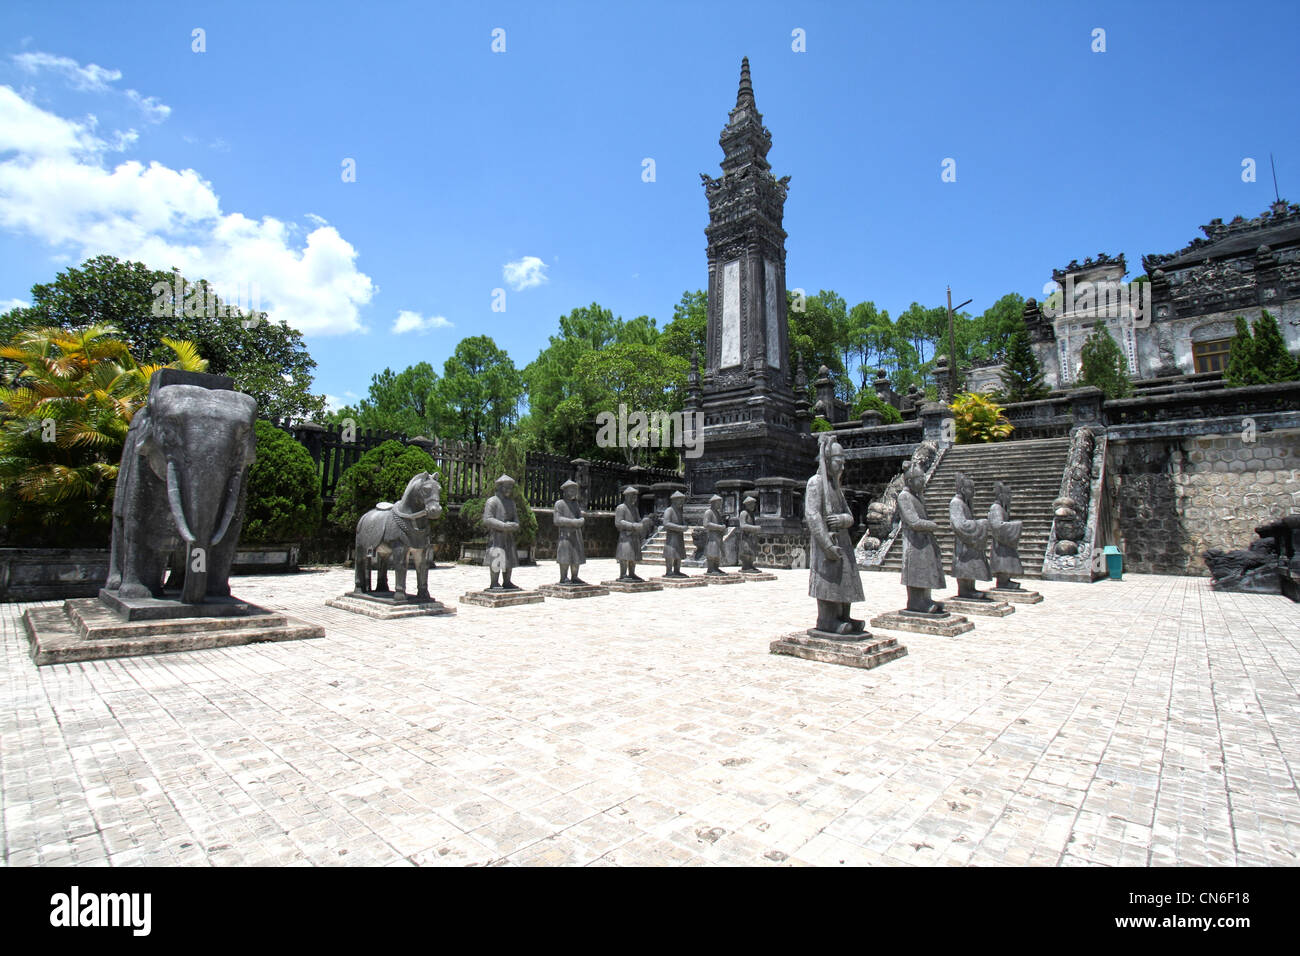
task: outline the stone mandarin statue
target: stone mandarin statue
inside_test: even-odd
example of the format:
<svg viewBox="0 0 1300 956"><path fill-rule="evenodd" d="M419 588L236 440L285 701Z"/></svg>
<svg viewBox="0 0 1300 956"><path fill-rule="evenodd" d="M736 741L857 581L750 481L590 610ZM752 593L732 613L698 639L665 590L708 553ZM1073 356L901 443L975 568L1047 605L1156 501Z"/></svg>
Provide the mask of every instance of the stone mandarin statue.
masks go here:
<svg viewBox="0 0 1300 956"><path fill-rule="evenodd" d="M914 613L937 614L944 613L942 604L932 601L930 594L932 589L945 587L940 549L935 534L939 526L928 517L922 496L925 485L925 472L913 465L906 470L905 487L897 496L897 510L902 528L903 546L901 579L907 591L907 610Z"/></svg>
<svg viewBox="0 0 1300 956"><path fill-rule="evenodd" d="M520 527L513 493L515 484L514 478L504 474L495 481L495 493L485 503L482 522L489 534L488 546L484 558L484 564L489 567L491 576L490 591L521 590L511 580L512 569L517 566L517 552L514 538Z"/></svg>
<svg viewBox="0 0 1300 956"><path fill-rule="evenodd" d="M586 585L579 577L579 566L585 563L585 550L582 531L586 521L578 501L579 484L570 479L561 486L562 498L556 501L554 507L554 522L557 532L557 561L560 567L560 585Z"/></svg>
<svg viewBox="0 0 1300 956"><path fill-rule="evenodd" d="M841 486L845 460L842 447L828 434L820 437L818 472L808 480L805 497L805 518L810 531L810 573L809 594L818 601L817 630L838 635L862 633L865 622L850 617L851 603L864 600L863 589L849 532L854 520Z"/></svg>
<svg viewBox="0 0 1300 956"><path fill-rule="evenodd" d="M429 552L431 541L431 521L441 516L440 485L432 475L425 472L412 477L397 503L382 502L361 517L356 528L354 560L355 572L355 592L388 594L387 573L390 564L394 570L396 590L391 600L405 602L408 553L414 555L416 568L417 601L426 602L432 600L428 590ZM369 574L373 567L377 573L372 593Z"/></svg>
<svg viewBox="0 0 1300 956"><path fill-rule="evenodd" d="M726 520L722 513L723 501L721 496L716 494L711 497L708 508L703 515L701 526L706 534L705 556L707 567L706 574L716 575L723 574L720 565L722 557L722 538L727 529Z"/></svg>
<svg viewBox="0 0 1300 956"><path fill-rule="evenodd" d="M233 390L233 381L224 376L164 369L152 374L147 402L134 416L125 438L114 498L109 575L104 588L127 600L163 597L163 578L171 557L173 570L168 584L180 587L179 601L186 604L203 604L208 597L229 597L229 577L244 516L248 471L255 456L256 402L252 397Z"/></svg>
<svg viewBox="0 0 1300 956"><path fill-rule="evenodd" d="M629 486L623 492L624 501L616 509L614 519L619 538L615 556L619 563L620 569L619 582L639 582L644 580L634 573L635 567L642 557L642 544L649 529L650 518L641 519L638 504L640 495L636 488Z"/></svg>
<svg viewBox="0 0 1300 956"><path fill-rule="evenodd" d="M966 600L992 600L989 596L977 590L974 582L991 580L987 557L990 529L988 519L974 519L972 507L974 502L974 485L971 477L959 472L955 484L956 492L950 502L950 520L954 533L954 548L952 572L958 583L958 598Z"/></svg>
<svg viewBox="0 0 1300 956"><path fill-rule="evenodd" d="M666 568L664 577L677 578L689 577L680 570L681 561L687 556L684 537L688 527L683 509L686 496L682 491L674 491L670 497L670 506L663 512L662 521L665 532L665 538L663 552Z"/></svg>
<svg viewBox="0 0 1300 956"><path fill-rule="evenodd" d="M738 515L738 525L740 536L738 543L738 558L742 573L756 574L759 570L755 565L757 537L761 530L754 518L758 505L758 499L751 495L745 497L741 511Z"/></svg>
<svg viewBox="0 0 1300 956"><path fill-rule="evenodd" d="M1010 488L1004 483L999 481L994 484L994 502L989 508L988 522L992 539L991 570L996 577L996 587L1000 590L1020 590L1023 585L1011 580L1011 576L1023 574L1023 568L1018 552L1018 543L1021 535L1022 521L1010 519Z"/></svg>

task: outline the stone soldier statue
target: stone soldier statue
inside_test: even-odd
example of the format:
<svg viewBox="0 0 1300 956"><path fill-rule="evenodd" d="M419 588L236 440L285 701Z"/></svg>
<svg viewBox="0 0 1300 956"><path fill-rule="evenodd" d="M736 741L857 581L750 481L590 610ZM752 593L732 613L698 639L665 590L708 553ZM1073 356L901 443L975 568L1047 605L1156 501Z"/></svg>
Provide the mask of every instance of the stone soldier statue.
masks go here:
<svg viewBox="0 0 1300 956"><path fill-rule="evenodd" d="M640 495L636 488L629 486L623 492L624 501L616 509L614 519L616 530L620 533L615 556L619 563L620 569L619 581L631 582L644 580L635 574L635 566L642 558L641 547L649 528L650 518L641 519L638 504Z"/></svg>
<svg viewBox="0 0 1300 956"><path fill-rule="evenodd" d="M515 484L514 479L504 474L495 481L495 493L485 503L482 522L489 534L488 544L483 563L491 569L491 591L521 589L510 581L512 570L517 564L517 553L515 543L515 535L520 529L513 492Z"/></svg>
<svg viewBox="0 0 1300 956"><path fill-rule="evenodd" d="M969 600L991 600L990 596L977 590L975 580L987 581L991 578L987 556L989 541L989 522L985 519L974 519L972 508L974 501L974 485L971 477L959 472L955 484L956 492L950 502L950 519L954 534L954 547L952 572L958 583L958 598Z"/></svg>
<svg viewBox="0 0 1300 956"><path fill-rule="evenodd" d="M716 494L710 498L709 507L704 514L701 525L706 534L705 556L707 567L707 574L722 574L720 564L722 557L722 538L727 529L726 519L723 515L723 498Z"/></svg>
<svg viewBox="0 0 1300 956"><path fill-rule="evenodd" d="M1011 575L1023 574L1023 568L1018 552L1018 543L1022 528L1022 521L1010 519L1010 488L1004 483L999 481L994 484L994 502L989 508L988 521L992 539L991 560L991 571L996 577L996 587L1001 590L1020 590L1023 586L1011 579Z"/></svg>
<svg viewBox="0 0 1300 956"><path fill-rule="evenodd" d="M583 527L586 521L578 501L579 483L569 479L561 486L562 498L554 503L553 519L557 534L557 560L560 570L560 585L582 585L586 583L579 578L579 566L585 563L585 550L583 538Z"/></svg>
<svg viewBox="0 0 1300 956"><path fill-rule="evenodd" d="M905 470L905 487L897 496L897 507L903 536L902 569L901 579L907 590L907 611L915 613L944 614L943 604L931 601L930 590L947 585L942 570L941 554L935 534L939 526L928 517L922 496L925 484L925 472L918 466L912 465Z"/></svg>
<svg viewBox="0 0 1300 956"><path fill-rule="evenodd" d="M675 490L670 497L670 504L662 516L662 524L665 530L665 538L663 552L666 568L665 577L676 578L689 577L680 570L681 561L687 556L684 535L688 528L684 511L685 493Z"/></svg>
<svg viewBox="0 0 1300 956"><path fill-rule="evenodd" d="M810 530L810 574L809 595L818 600L817 630L838 635L862 633L865 622L850 617L851 603L864 600L863 589L849 532L854 520L840 483L845 461L843 450L830 433L819 437L818 472L808 480L805 496L805 519Z"/></svg>
<svg viewBox="0 0 1300 956"><path fill-rule="evenodd" d="M758 569L755 565L756 550L756 539L761 529L753 517L758 505L758 500L750 494L744 499L742 508L738 514L738 528L740 536L738 542L738 558L741 570L745 573L758 573Z"/></svg>

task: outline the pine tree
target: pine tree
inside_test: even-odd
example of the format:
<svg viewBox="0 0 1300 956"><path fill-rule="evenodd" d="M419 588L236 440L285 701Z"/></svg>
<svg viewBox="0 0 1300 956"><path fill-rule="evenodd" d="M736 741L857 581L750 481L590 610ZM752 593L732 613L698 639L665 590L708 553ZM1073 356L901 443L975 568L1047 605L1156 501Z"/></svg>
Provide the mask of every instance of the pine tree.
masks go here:
<svg viewBox="0 0 1300 956"><path fill-rule="evenodd" d="M1300 377L1300 367L1288 351L1275 319L1267 310L1263 310L1262 317L1254 323L1254 342L1253 355L1254 363L1264 383L1274 383L1294 380Z"/></svg>
<svg viewBox="0 0 1300 956"><path fill-rule="evenodd" d="M1103 322L1099 322L1081 349L1081 384L1099 387L1107 399L1123 398L1131 393L1127 362L1122 352Z"/></svg>
<svg viewBox="0 0 1300 956"><path fill-rule="evenodd" d="M1046 396L1049 390L1044 381L1041 366L1030 343L1027 330L1022 321L1008 341L1004 366L1000 374L1002 386L1002 400L1007 403L1037 400Z"/></svg>
<svg viewBox="0 0 1300 956"><path fill-rule="evenodd" d="M1225 383L1230 387L1237 387L1249 385L1262 384L1264 380L1255 358L1255 343L1245 317L1238 315L1236 319L1236 332L1230 344L1229 357L1224 373Z"/></svg>

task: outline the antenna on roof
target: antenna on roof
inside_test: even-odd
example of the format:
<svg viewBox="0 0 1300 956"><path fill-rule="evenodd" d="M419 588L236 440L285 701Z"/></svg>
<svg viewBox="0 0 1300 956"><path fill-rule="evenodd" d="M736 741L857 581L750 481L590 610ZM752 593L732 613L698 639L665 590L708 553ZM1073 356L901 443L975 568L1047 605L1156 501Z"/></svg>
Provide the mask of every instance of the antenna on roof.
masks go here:
<svg viewBox="0 0 1300 956"><path fill-rule="evenodd" d="M1276 175L1276 170L1273 158L1273 155L1270 151L1270 163L1272 170L1273 179L1275 190L1275 201L1281 202L1278 190Z"/></svg>

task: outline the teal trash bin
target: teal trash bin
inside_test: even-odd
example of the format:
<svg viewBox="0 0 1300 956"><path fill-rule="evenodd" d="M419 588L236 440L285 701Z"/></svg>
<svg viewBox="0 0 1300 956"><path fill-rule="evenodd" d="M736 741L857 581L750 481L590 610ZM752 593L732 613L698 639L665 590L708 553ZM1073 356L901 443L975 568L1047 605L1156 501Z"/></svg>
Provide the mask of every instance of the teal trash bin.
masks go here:
<svg viewBox="0 0 1300 956"><path fill-rule="evenodd" d="M1114 546L1105 546L1103 550L1104 556L1109 578L1113 580L1122 580L1122 570L1123 564L1122 555L1118 548Z"/></svg>

